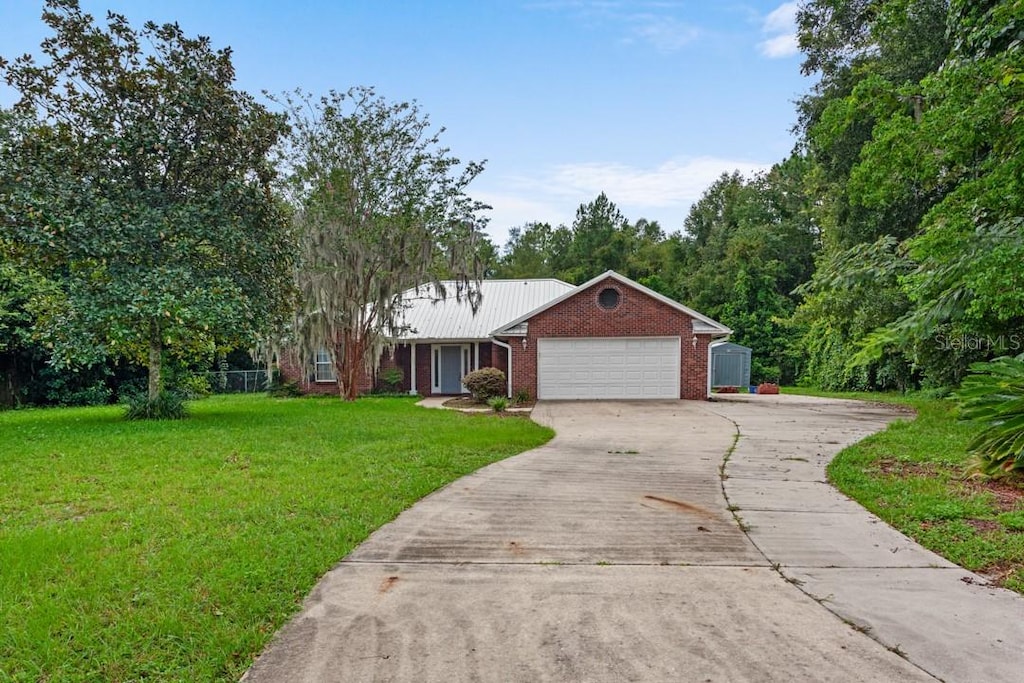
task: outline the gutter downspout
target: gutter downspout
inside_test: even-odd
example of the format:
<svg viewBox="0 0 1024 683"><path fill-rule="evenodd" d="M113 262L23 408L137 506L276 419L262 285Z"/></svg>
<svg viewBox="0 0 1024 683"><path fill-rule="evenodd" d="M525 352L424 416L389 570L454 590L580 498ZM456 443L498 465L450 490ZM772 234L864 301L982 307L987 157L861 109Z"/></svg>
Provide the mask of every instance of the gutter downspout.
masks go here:
<svg viewBox="0 0 1024 683"><path fill-rule="evenodd" d="M416 374L417 376L416 359L416 344L414 339L410 345L411 349L410 358L410 372L411 378L409 395L415 395L418 393L417 389Z"/></svg>
<svg viewBox="0 0 1024 683"><path fill-rule="evenodd" d="M512 379L513 375L512 370L512 347L508 344L501 341L495 338L492 338L493 343L499 345L507 350L508 365L507 370L507 398L512 398Z"/></svg>
<svg viewBox="0 0 1024 683"><path fill-rule="evenodd" d="M707 377L706 396L706 401L712 397L712 339L709 334L707 349L707 360L706 373Z"/></svg>

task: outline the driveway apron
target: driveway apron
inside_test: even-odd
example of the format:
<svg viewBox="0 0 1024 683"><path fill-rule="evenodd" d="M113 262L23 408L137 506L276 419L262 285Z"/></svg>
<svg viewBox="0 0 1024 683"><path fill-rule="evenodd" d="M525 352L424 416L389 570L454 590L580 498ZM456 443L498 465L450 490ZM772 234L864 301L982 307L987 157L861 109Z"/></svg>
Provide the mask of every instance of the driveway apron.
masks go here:
<svg viewBox="0 0 1024 683"><path fill-rule="evenodd" d="M320 580L297 615L276 637L243 679L250 683L306 681L911 681L935 680L919 668L835 616L797 586L785 580L740 528L723 493L720 470L736 439L736 421L745 406L679 402L608 402L540 402L532 418L554 428L558 436L546 445L482 469L425 498L378 531ZM836 441L861 438L893 416L880 414L874 422L855 428L845 423Z"/></svg>

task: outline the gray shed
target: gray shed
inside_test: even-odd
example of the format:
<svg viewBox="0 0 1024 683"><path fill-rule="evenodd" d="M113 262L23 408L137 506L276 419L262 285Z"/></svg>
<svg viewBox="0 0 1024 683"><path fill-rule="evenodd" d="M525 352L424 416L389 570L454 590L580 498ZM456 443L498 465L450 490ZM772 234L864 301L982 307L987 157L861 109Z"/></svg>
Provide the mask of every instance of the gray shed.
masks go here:
<svg viewBox="0 0 1024 683"><path fill-rule="evenodd" d="M721 387L730 386L741 387L750 385L752 349L732 342L721 341L711 344L711 371L712 387Z"/></svg>

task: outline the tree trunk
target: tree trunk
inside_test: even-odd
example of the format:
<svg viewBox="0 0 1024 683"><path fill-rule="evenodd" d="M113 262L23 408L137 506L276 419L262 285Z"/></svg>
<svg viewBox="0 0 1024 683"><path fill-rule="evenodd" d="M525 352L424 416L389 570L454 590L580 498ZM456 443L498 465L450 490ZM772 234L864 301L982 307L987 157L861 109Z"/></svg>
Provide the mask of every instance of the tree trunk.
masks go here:
<svg viewBox="0 0 1024 683"><path fill-rule="evenodd" d="M356 400L358 393L358 382L363 361L363 342L361 338L357 338L346 331L343 335L340 354L335 353L340 359L340 366L337 373L340 397L345 400Z"/></svg>
<svg viewBox="0 0 1024 683"><path fill-rule="evenodd" d="M148 364L148 401L153 402L158 399L161 389L162 343L158 321L151 319L150 326L149 341Z"/></svg>

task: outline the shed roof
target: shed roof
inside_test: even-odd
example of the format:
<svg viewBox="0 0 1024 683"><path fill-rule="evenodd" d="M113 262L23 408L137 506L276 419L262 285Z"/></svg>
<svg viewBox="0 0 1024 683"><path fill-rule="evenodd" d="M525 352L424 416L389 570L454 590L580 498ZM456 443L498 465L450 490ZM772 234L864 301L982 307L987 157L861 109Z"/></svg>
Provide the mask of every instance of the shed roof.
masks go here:
<svg viewBox="0 0 1024 683"><path fill-rule="evenodd" d="M449 295L442 299L432 283L404 291L402 298L408 306L400 318L399 324L406 329L397 339L404 341L417 340L488 340L492 330L574 289L572 285L556 279L521 279L517 280L484 280L480 286L480 304L475 316L466 298L457 299L452 293L456 290L456 282L442 282Z"/></svg>

